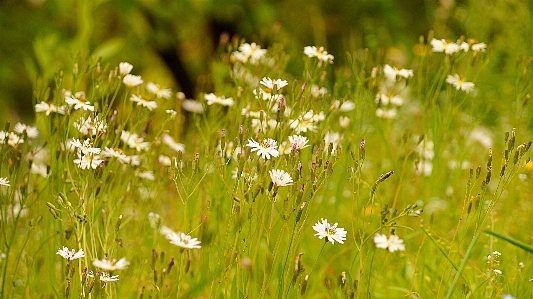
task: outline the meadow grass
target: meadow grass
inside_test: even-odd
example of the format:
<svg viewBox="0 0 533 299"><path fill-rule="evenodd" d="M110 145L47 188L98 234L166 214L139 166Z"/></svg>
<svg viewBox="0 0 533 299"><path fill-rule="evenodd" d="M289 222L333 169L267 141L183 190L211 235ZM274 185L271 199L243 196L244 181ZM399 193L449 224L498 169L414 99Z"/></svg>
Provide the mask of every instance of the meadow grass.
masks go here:
<svg viewBox="0 0 533 299"><path fill-rule="evenodd" d="M531 284L530 207L529 198L533 166L527 155L531 143L526 122L531 117L525 108L533 81L529 71L531 60L520 60L516 65L516 77L490 86L477 85L491 56L491 46L464 37L454 42L429 35L414 46L416 57L411 66L388 65L367 50L347 53L346 65L332 64L336 60L321 47L306 47L300 57L288 57L280 43L263 50L260 45L235 40L212 65L213 90L193 99L137 76L129 63L108 66L87 55L78 55L71 71L59 71L51 82L45 78L36 80L33 93L37 119L33 126L7 124L1 133L0 188L2 298L442 298L531 298ZM486 103L487 90L512 83L516 98ZM302 73L298 75L285 71L290 60L304 60ZM486 122L486 114L495 110L507 121L504 125Z"/></svg>

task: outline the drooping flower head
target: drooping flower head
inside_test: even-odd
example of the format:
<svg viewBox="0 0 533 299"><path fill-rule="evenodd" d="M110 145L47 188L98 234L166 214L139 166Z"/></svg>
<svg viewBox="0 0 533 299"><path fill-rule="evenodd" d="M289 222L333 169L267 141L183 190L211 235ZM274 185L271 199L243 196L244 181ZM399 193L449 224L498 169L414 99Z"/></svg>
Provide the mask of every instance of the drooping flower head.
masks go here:
<svg viewBox="0 0 533 299"><path fill-rule="evenodd" d="M271 178L274 185L278 187L293 185L293 180L290 175L286 171L277 169L269 170L269 174Z"/></svg>

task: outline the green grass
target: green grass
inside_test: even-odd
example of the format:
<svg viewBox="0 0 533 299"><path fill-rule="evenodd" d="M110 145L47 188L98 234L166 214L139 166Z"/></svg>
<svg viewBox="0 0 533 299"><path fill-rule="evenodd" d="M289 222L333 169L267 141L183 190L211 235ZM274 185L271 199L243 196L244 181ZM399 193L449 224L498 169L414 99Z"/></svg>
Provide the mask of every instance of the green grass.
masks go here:
<svg viewBox="0 0 533 299"><path fill-rule="evenodd" d="M518 62L515 77L492 82L482 81L493 53L490 44L486 52L462 51L449 55L432 51L431 36L415 45L417 55L411 65L397 66L412 70L414 75L387 80L384 65L369 51L347 53L346 64L331 64L303 54L288 56L280 43L272 45L256 64L236 59L237 41L212 63L212 79L215 95L233 99L234 105L209 104L203 92L195 100L204 110L198 114L185 109L183 94L172 92L169 99L159 98L145 88L151 79L143 76L144 83L129 88L115 65L107 66L91 57L79 55L73 72L59 71L54 80L38 79L34 87L34 105L52 104L58 107L67 105L64 97L83 90L82 102L92 104L94 111L68 107L65 114L36 112L39 137L30 139L29 133L16 133L24 141L14 145L7 134L1 142L0 177L9 179L9 186L0 186L2 298L68 297L73 298L500 298L506 293L522 299L532 295L528 280L532 277L529 197L533 167L528 161L530 108L526 103L533 80L529 72L529 59ZM74 160L91 156L82 149L70 149L73 137L98 149L121 149L122 159L100 155L101 162L82 170ZM322 217L348 231L344 244L319 239L312 228ZM119 281L102 283L93 261L103 258L129 261L128 267L108 271L111 276L118 275ZM270 137L279 143L280 156L262 160L247 144L252 139L259 141ZM198 239L202 248L188 249L170 243L165 236L170 229ZM96 117L106 122L106 129L85 136L75 125L81 118ZM386 250L374 242L375 235L397 236L404 242L405 250ZM285 170L295 182L288 186L274 186L269 171L275 169ZM473 91L458 90L446 80L457 73L476 85ZM509 100L492 98L490 90L514 85L515 98ZM55 253L64 246L85 253L82 258L70 261ZM307 137L309 147L291 150L288 137L297 134ZM287 86L268 89L258 82L264 77L287 80ZM131 100L131 95L143 95L141 101L157 103L157 109L148 109ZM304 66L300 74L285 70L290 63ZM46 177L33 172L36 165L46 166ZM134 137L123 137L124 130L143 138L133 145ZM376 100L377 93L388 97L390 102ZM4 132L15 132L15 126L7 123ZM486 121L491 112L501 121ZM394 110L394 118L378 117Z"/></svg>

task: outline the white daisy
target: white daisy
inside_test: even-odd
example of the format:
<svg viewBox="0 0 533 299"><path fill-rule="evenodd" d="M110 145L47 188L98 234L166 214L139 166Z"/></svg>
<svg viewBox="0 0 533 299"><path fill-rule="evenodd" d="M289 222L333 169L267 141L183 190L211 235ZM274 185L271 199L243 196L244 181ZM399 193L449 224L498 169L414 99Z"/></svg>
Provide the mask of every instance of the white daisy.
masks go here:
<svg viewBox="0 0 533 299"><path fill-rule="evenodd" d="M135 102L136 102L138 106L142 106L146 108L151 111L157 108L157 102L148 100L142 96L138 95L133 95L130 97L130 101Z"/></svg>
<svg viewBox="0 0 533 299"><path fill-rule="evenodd" d="M388 238L384 235L378 233L374 236L373 240L377 248L379 248L388 249L390 253L397 251L404 251L405 249L405 245L403 244L403 240L402 240L396 235L392 235Z"/></svg>
<svg viewBox="0 0 533 299"><path fill-rule="evenodd" d="M165 88L162 87L157 84L150 82L148 84L147 82L146 88L150 93L155 94L157 98L161 98L168 99L172 96L172 92L171 89Z"/></svg>
<svg viewBox="0 0 533 299"><path fill-rule="evenodd" d="M299 135L293 135L288 137L291 144L294 149L299 150L311 146L307 144L309 141L307 138L307 137Z"/></svg>
<svg viewBox="0 0 533 299"><path fill-rule="evenodd" d="M439 40L438 40L434 38L430 42L433 48L432 51L435 52L443 52L447 55L452 55L452 54L457 52L460 50L460 46L452 42L449 42L443 39Z"/></svg>
<svg viewBox="0 0 533 299"><path fill-rule="evenodd" d="M108 271L121 270L126 268L126 267L131 263L126 260L126 258L122 258L118 261L114 259L113 260L105 259L100 260L96 259L93 261L92 265L101 269Z"/></svg>
<svg viewBox="0 0 533 299"><path fill-rule="evenodd" d="M307 46L305 47L304 48L304 54L311 58L313 57L317 57L318 59L319 60L327 63L328 62L332 64L333 62L334 56L330 54L322 47L317 48L316 46Z"/></svg>
<svg viewBox="0 0 533 299"><path fill-rule="evenodd" d="M469 93L474 90L475 85L471 82L468 82L463 78L457 74L452 75L448 75L446 79L446 82L454 86L457 90L461 89L467 93Z"/></svg>
<svg viewBox="0 0 533 299"><path fill-rule="evenodd" d="M231 98L226 98L223 96L221 96L219 97L212 93L208 94L205 94L204 98L207 100L207 105L218 104L225 106L231 106L234 104L234 100L230 97Z"/></svg>
<svg viewBox="0 0 533 299"><path fill-rule="evenodd" d="M135 87L143 83L141 76L131 75L133 74L127 74L123 79L123 83L128 87Z"/></svg>
<svg viewBox="0 0 533 299"><path fill-rule="evenodd" d="M337 241L339 243L343 244L346 239L347 231L343 228L337 228L338 223L334 223L332 226L326 219L322 219L314 225L313 224L313 228L317 233L314 235L319 237L320 239L327 238L327 240L333 244Z"/></svg>
<svg viewBox="0 0 533 299"><path fill-rule="evenodd" d="M133 69L133 65L127 62L123 62L119 63L119 72L121 76L124 76L130 74L131 70Z"/></svg>
<svg viewBox="0 0 533 299"><path fill-rule="evenodd" d="M85 257L85 254L82 248L80 250L76 252L75 249L69 250L67 247L63 246L63 248L58 250L56 254L58 254L64 258L70 261L71 260L79 259L80 258Z"/></svg>
<svg viewBox="0 0 533 299"><path fill-rule="evenodd" d="M170 243L182 248L186 249L190 249L201 248L200 243L202 242L195 238L190 238L192 237L182 232L176 233L172 232L168 234L167 233L166 238L171 241L170 242Z"/></svg>
<svg viewBox="0 0 533 299"><path fill-rule="evenodd" d="M288 186L293 184L293 180L289 174L286 171L277 169L269 170L269 174L271 178L274 185L279 187Z"/></svg>
<svg viewBox="0 0 533 299"><path fill-rule="evenodd" d="M279 156L279 153L277 149L277 141L273 139L269 138L263 139L258 142L254 140L252 138L248 140L248 144L246 146L250 147L252 152L257 151L257 155L262 157L264 159L270 159L270 156L277 157Z"/></svg>

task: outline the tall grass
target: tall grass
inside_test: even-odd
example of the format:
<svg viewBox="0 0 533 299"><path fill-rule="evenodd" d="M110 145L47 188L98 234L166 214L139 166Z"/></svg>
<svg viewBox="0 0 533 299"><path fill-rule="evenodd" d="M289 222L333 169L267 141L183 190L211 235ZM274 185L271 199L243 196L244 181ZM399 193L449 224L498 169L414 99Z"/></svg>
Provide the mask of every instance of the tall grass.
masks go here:
<svg viewBox="0 0 533 299"><path fill-rule="evenodd" d="M484 116L494 103L485 101L489 96L477 79L483 76L492 53L479 42L462 37L455 42L434 39L431 34L414 45L417 58L411 66L379 64L369 52L347 53L348 65L337 65L324 48L307 48L301 56L289 57L278 43L265 50L256 45L235 41L213 65L214 93L200 93L196 99L186 99L183 94L150 83L150 78L133 77L127 64L109 66L89 56L79 55L72 71L59 71L53 80L36 80L33 93L37 119L35 128L7 124L1 134L0 187L2 298L66 297L77 298L416 298L502 298L506 293L521 299L532 295L528 280L531 276L527 229L530 225L528 198L532 167L527 154L530 146L529 131L519 124L530 114L526 104L532 82L528 59L519 62L514 82L492 82L496 85L515 84L516 96L500 114L508 123L484 127ZM290 60L303 60L305 67L300 75L285 72ZM273 170L283 170L283 177L275 177Z"/></svg>

